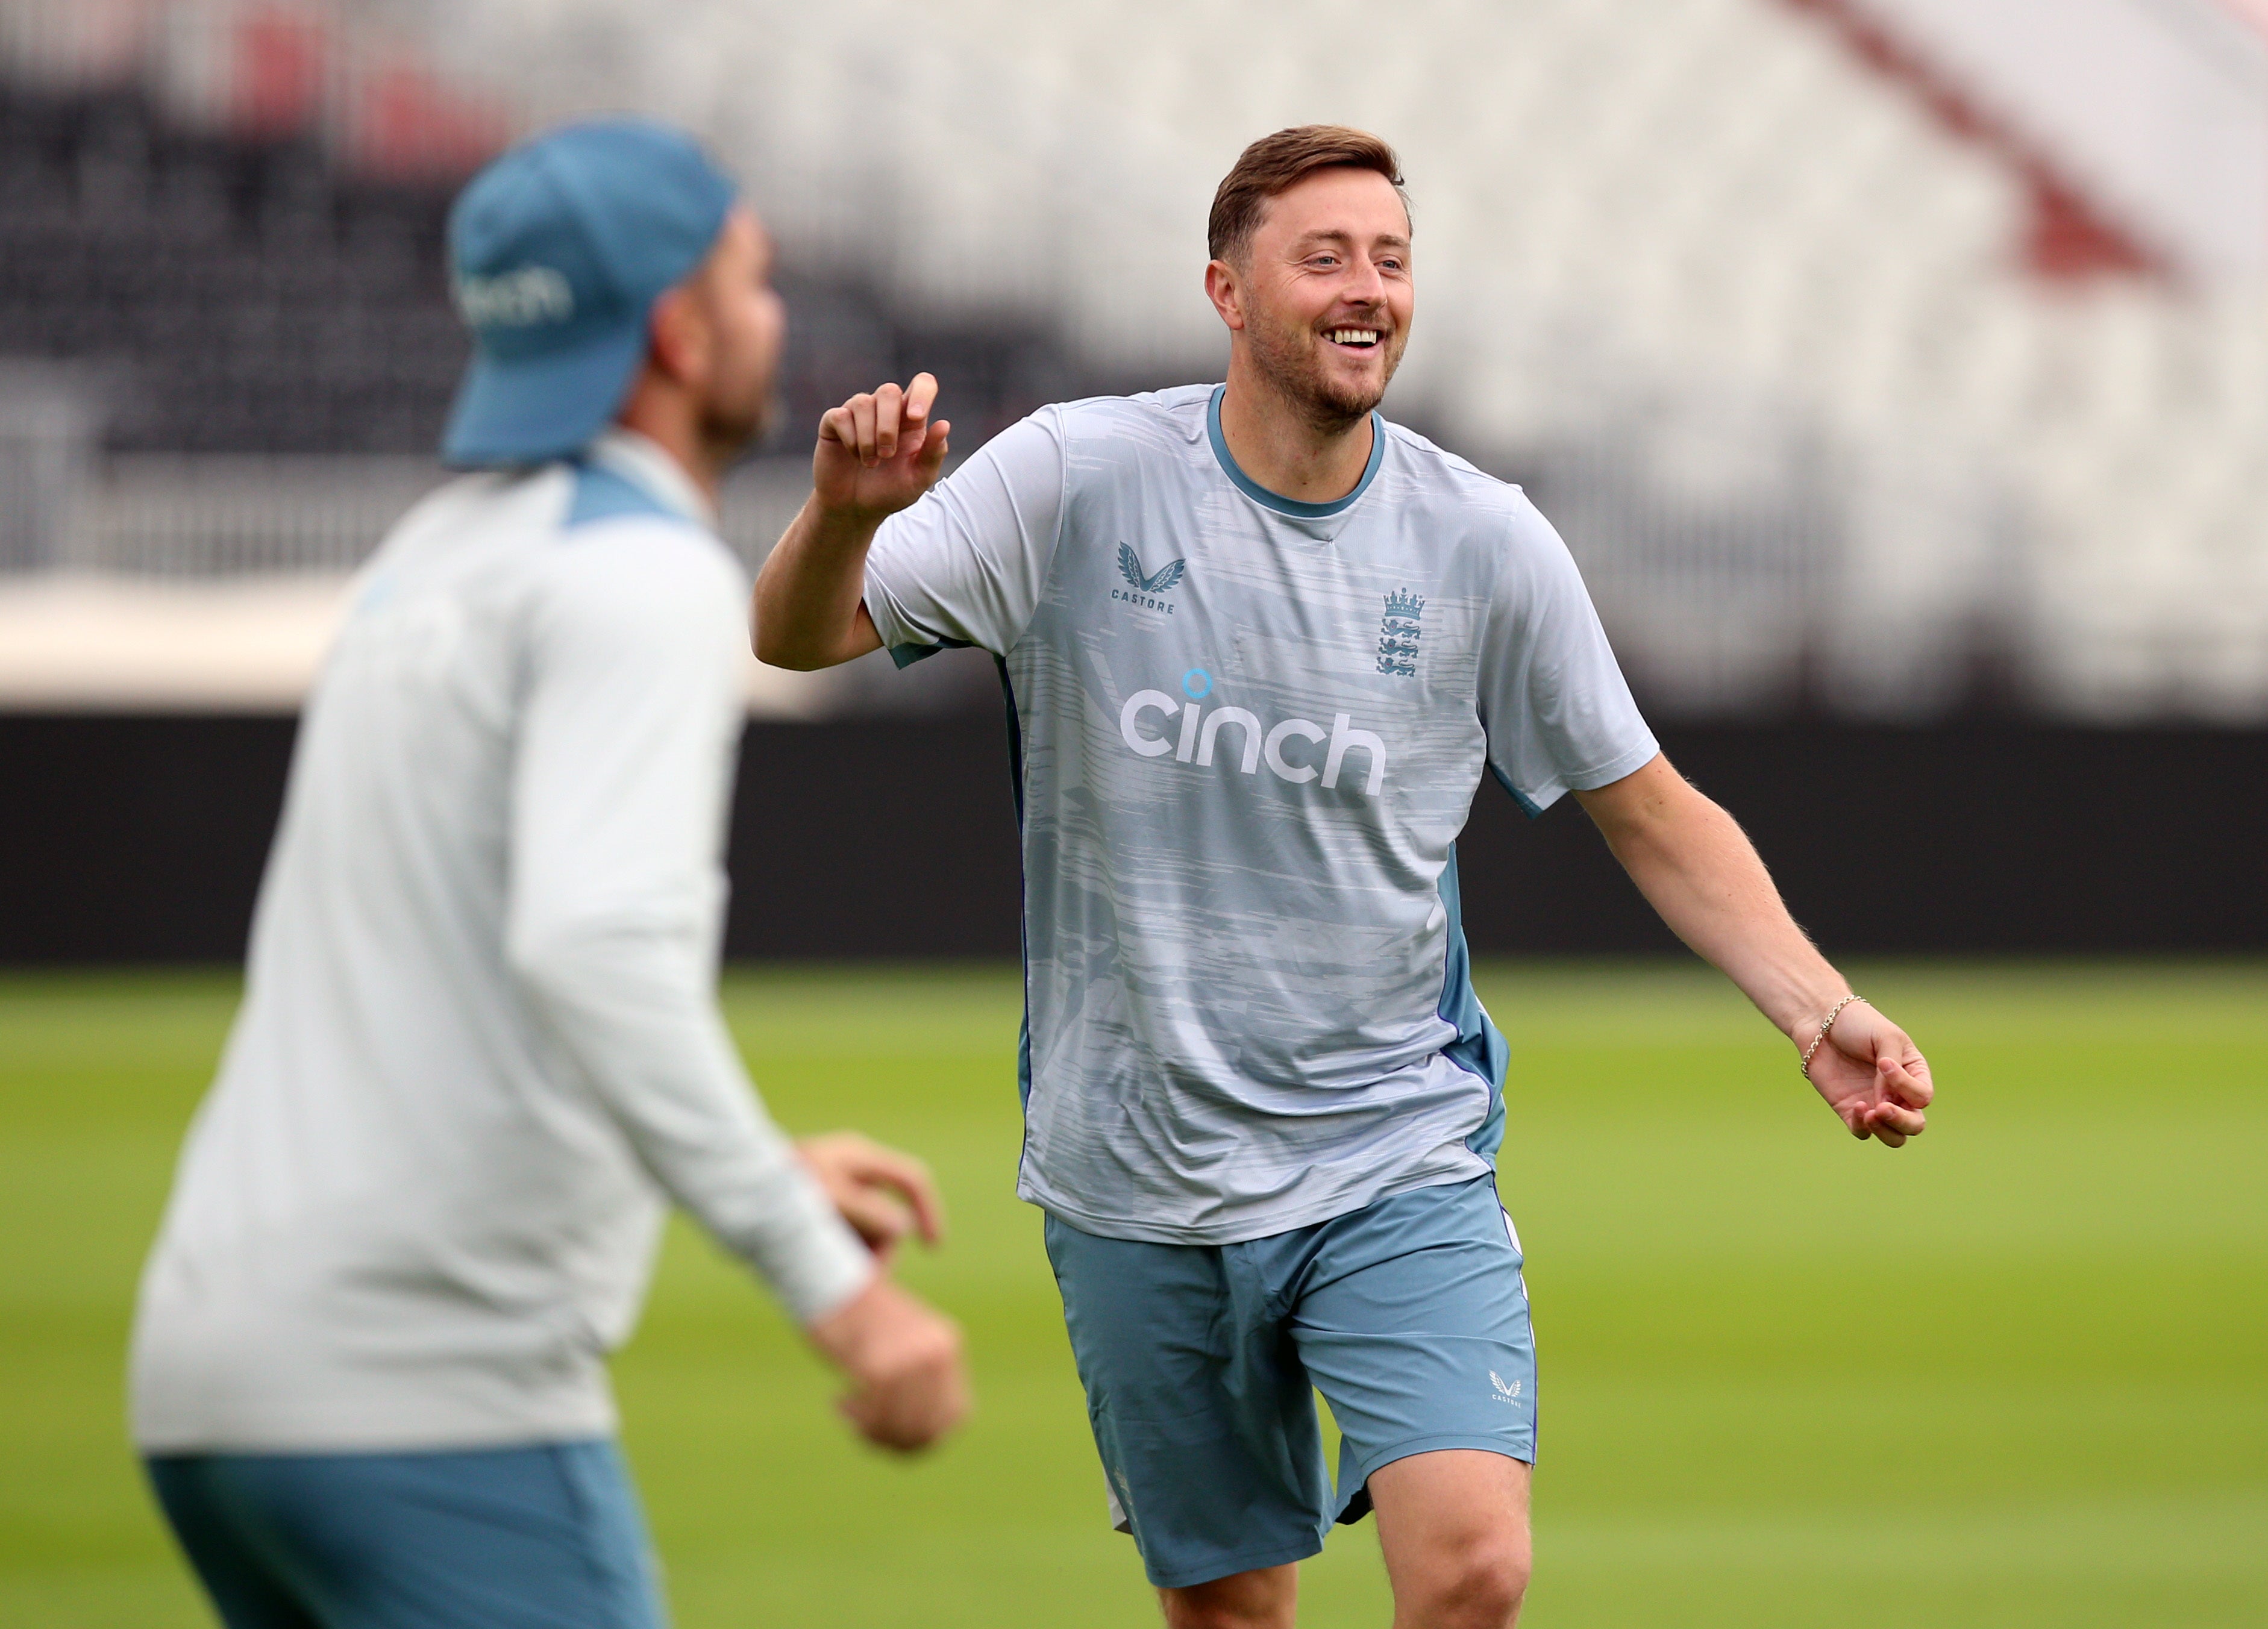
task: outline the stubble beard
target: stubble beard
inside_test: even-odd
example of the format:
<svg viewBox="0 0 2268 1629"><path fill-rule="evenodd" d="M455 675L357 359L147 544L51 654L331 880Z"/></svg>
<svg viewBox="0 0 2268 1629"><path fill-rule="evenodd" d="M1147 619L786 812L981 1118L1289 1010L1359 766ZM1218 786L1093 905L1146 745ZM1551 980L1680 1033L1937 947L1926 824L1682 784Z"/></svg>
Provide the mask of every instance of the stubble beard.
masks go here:
<svg viewBox="0 0 2268 1629"><path fill-rule="evenodd" d="M773 402L768 385L763 397L752 407L741 402L706 404L701 421L702 438L722 459L737 459L762 438L770 426Z"/></svg>
<svg viewBox="0 0 2268 1629"><path fill-rule="evenodd" d="M1385 341L1384 364L1374 388L1366 385L1351 385L1328 376L1314 347L1325 343L1310 328L1262 320L1248 324L1245 337L1257 371L1314 429L1326 433L1342 433L1377 408L1396 370L1407 336L1397 327Z"/></svg>
<svg viewBox="0 0 2268 1629"><path fill-rule="evenodd" d="M775 382L776 364L741 376L747 381L727 391L710 393L701 405L700 422L702 438L721 462L730 462L758 442L770 427L776 403Z"/></svg>

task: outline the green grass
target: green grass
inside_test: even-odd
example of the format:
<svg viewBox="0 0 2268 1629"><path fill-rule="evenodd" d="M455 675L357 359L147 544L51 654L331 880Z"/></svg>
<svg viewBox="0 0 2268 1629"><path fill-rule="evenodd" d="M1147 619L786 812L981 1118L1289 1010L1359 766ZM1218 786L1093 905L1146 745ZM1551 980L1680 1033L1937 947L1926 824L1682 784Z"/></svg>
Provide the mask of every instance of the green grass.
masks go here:
<svg viewBox="0 0 2268 1629"><path fill-rule="evenodd" d="M1933 1056L1945 1096L1928 1137L1899 1155L1848 1141L1797 1079L1786 1047L1705 971L1649 965L1491 966L1482 989L1515 1047L1504 1188L1528 1245L1543 1365L1535 1629L2249 1625L2268 1615L2268 966L2071 965L1899 965L1864 969L1859 985L1911 1027ZM1155 1622L1130 1544L1111 1534L1034 1214L1013 1201L1015 979L1005 971L738 972L727 985L732 1020L780 1119L800 1131L856 1124L929 1157L954 1209L949 1248L908 1275L968 1325L982 1401L970 1430L935 1458L906 1467L855 1447L827 1409L830 1383L739 1273L682 1226L672 1234L645 1327L617 1365L628 1430L681 1625L1107 1625ZM207 1621L144 1498L122 1435L121 1355L134 1276L162 1200L171 1155L221 1042L236 986L217 975L0 978L0 1624L152 1629ZM1305 1582L1307 1625L1382 1625L1388 1611L1371 1527L1343 1530Z"/></svg>

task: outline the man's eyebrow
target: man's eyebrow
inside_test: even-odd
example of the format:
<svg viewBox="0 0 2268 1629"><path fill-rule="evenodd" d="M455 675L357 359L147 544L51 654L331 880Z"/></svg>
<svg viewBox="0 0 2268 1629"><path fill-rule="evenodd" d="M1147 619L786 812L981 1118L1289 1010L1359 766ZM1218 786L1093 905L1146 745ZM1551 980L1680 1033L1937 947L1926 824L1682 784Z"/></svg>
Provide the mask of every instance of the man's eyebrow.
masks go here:
<svg viewBox="0 0 2268 1629"><path fill-rule="evenodd" d="M1314 229L1295 238L1293 247L1302 247L1317 243L1333 243L1351 244L1357 240L1357 234L1342 228ZM1373 244L1393 246L1407 247L1410 240L1407 234L1388 232L1373 235L1368 241Z"/></svg>

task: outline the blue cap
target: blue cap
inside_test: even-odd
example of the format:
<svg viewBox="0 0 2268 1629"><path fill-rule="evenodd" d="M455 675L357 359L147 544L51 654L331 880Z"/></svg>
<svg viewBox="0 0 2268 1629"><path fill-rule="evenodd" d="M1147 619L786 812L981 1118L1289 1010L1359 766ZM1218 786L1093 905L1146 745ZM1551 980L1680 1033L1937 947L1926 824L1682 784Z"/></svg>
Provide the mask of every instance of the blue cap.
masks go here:
<svg viewBox="0 0 2268 1629"><path fill-rule="evenodd" d="M569 455L585 447L617 411L646 353L650 308L660 294L685 279L709 253L737 191L688 136L657 122L622 119L573 124L514 148L489 165L466 187L453 207L448 227L453 294L474 336L475 351L443 437L443 461L456 466L522 465Z"/></svg>

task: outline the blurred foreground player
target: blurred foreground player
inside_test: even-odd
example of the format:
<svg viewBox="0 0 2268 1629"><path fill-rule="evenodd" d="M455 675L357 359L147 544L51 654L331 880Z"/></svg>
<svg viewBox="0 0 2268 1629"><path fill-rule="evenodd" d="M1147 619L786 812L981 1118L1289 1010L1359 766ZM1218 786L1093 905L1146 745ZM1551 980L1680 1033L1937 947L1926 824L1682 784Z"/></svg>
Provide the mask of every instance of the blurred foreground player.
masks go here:
<svg viewBox="0 0 2268 1629"><path fill-rule="evenodd" d="M1895 1147L1923 1130L1928 1068L1904 1032L1862 1003L1797 928L1739 827L1668 765L1634 706L1566 547L1521 493L1376 415L1413 315L1410 226L1393 152L1360 131L1307 126L1254 143L1216 194L1205 286L1231 336L1226 384L1051 407L1000 435L940 486L929 377L852 399L821 426L813 496L758 578L757 649L785 666L823 667L883 645L907 660L953 643L994 652L1012 703L1027 896L1026 1128L1019 1192L1046 1210L1045 1233L1112 1498L1174 1625L1290 1625L1299 1559L1316 1552L1329 1525L1374 1508L1402 1629L1509 1625L1527 1582L1535 1376L1519 1244L1492 1188L1506 1052L1469 981L1453 844L1485 773L1535 812L1572 790L1660 914L1791 1037L1811 1080L1852 1134ZM1323 1465L1311 1386L1326 1397L1344 1438L1336 1496Z"/></svg>
<svg viewBox="0 0 2268 1629"><path fill-rule="evenodd" d="M450 223L456 294L477 348L444 444L449 463L473 469L406 517L372 560L308 707L254 929L247 995L214 1089L196 1117L141 1293L132 1362L133 1427L164 1509L230 1629L659 1628L663 1616L641 1517L618 1453L604 1356L634 1324L669 1200L758 1273L851 1383L843 1411L876 1443L911 1450L947 1431L966 1408L956 1331L885 1277L888 1249L910 1224L935 1237L936 1201L917 1163L849 1135L792 1147L754 1097L715 1004L724 817L742 717L745 576L713 532L718 475L761 423L784 327L762 228L696 147L665 128L622 121L571 127L505 155L468 187Z"/></svg>

